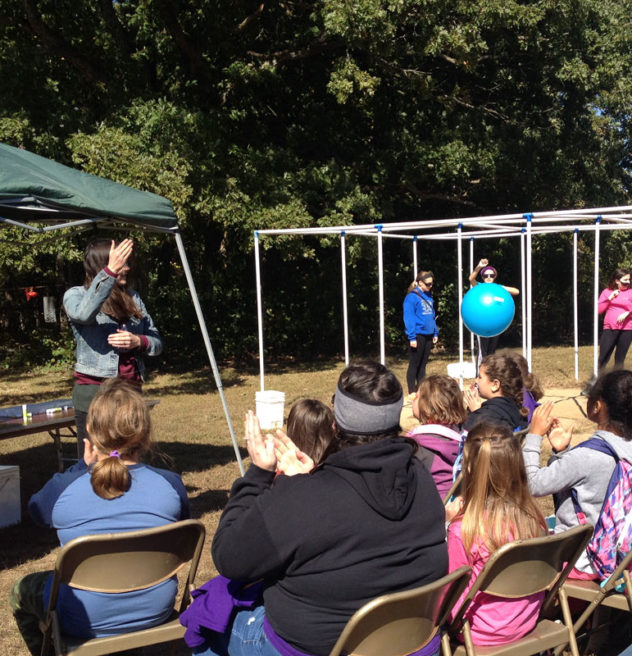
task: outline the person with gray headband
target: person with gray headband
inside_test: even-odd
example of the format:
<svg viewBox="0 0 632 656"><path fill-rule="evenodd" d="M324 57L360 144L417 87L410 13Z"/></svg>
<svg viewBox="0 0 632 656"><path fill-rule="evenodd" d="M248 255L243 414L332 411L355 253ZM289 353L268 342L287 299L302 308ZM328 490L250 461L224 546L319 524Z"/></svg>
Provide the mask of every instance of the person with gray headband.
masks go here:
<svg viewBox="0 0 632 656"><path fill-rule="evenodd" d="M365 603L382 594L418 587L438 579L447 572L444 507L429 472L415 456L415 443L400 436L400 415L403 404L403 389L394 374L380 363L370 362L349 365L340 375L334 399L335 435L320 464L308 474L276 475L275 436L262 435L254 414L246 415L246 443L252 462L244 477L236 480L213 540L212 553L217 569L221 575L241 581L265 580L262 605L236 611L225 633L209 633L204 645L194 649L194 654L327 656L351 615ZM433 656L440 652L438 638L418 652L418 656Z"/></svg>

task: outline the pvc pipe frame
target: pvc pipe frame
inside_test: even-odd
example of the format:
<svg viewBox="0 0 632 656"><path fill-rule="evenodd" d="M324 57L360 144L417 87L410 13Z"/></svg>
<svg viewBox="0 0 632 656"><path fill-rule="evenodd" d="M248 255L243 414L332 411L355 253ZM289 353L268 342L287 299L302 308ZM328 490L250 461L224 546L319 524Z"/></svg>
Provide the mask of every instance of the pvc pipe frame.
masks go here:
<svg viewBox="0 0 632 656"><path fill-rule="evenodd" d="M632 229L632 206L554 212L500 215L496 216L460 219L455 232L436 234L414 235L388 234L395 230L425 229L454 227L455 220L437 220L399 223L298 229L272 229L255 231L255 261L256 269L261 390L264 389L264 361L262 299L259 248L259 236L288 234L305 235L340 233L341 242L341 263L345 364L350 362L349 346L346 267L346 235L377 236L378 246L378 295L380 330L380 362L385 363L384 291L383 268L383 238L413 239L413 268L416 276L418 268L418 240L457 240L457 285L459 308L462 302L463 286L462 240L466 235L470 240L470 268L474 268L473 242L475 238L520 237L522 298L521 309L523 330L522 339L523 354L531 369L533 348L532 337L532 305L533 301L532 280L532 235L573 231L574 367L575 379L579 379L578 355L577 258L577 240L579 231L595 231L595 263L593 325L594 372L597 372L598 352L598 315L597 311L599 276L599 235L602 230ZM459 363L463 364L463 323L459 315ZM595 220L595 224L549 225L571 220ZM474 336L471 335L470 345L474 362ZM479 228L479 230L462 233L465 227ZM603 225L604 215L608 213L607 220L615 223Z"/></svg>

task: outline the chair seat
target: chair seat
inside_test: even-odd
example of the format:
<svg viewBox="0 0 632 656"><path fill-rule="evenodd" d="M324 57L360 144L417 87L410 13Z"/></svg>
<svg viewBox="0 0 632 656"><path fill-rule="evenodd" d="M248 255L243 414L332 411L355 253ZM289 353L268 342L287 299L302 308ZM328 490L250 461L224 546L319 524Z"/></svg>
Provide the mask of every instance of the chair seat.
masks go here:
<svg viewBox="0 0 632 656"><path fill-rule="evenodd" d="M505 645L483 646L476 646L476 656L528 656L558 645L566 640L569 634L567 627L563 624L549 620L541 620L531 632L522 638ZM461 645L453 651L453 656L466 656L465 646Z"/></svg>
<svg viewBox="0 0 632 656"><path fill-rule="evenodd" d="M595 581L573 580L567 579L563 587L569 597L591 602L595 599L600 592L600 585ZM601 605L615 608L619 610L628 611L632 610L625 594L615 592L611 592L601 601Z"/></svg>
<svg viewBox="0 0 632 656"><path fill-rule="evenodd" d="M155 627L118 635L91 639L86 641L84 639L71 636L63 636L64 644L66 648L65 654L69 656L98 656L174 640L182 639L186 630L177 618Z"/></svg>

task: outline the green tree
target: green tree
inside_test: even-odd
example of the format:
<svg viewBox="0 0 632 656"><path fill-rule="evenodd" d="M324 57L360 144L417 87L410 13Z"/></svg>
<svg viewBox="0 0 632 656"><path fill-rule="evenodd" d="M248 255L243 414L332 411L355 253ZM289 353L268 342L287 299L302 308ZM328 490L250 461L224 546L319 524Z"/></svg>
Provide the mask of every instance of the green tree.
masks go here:
<svg viewBox="0 0 632 656"><path fill-rule="evenodd" d="M112 179L167 196L175 205L214 342L221 354L239 357L256 351L252 243L254 229L341 225L617 204L626 200L630 191L630 120L631 0L340 0L224 3L211 0L127 0L78 3L67 0L0 0L0 77L5 92L0 100L0 139ZM299 354L340 350L340 302L337 239L264 238L264 287L277 293L266 313L266 346L273 352ZM151 308L178 358L199 346L173 244L144 236L141 247ZM355 347L376 350L375 244L350 245L349 267L362 281L349 287ZM398 344L401 298L411 276L409 244L393 245L388 272L389 336ZM453 283L454 244L439 244L427 260L439 278ZM554 282L567 271L567 262L559 256L542 283L542 297L560 305L564 293ZM56 257L76 260L87 235L75 235L54 244ZM0 280L12 277L19 256L10 248L0 253ZM498 243L493 254L512 273L514 246ZM33 272L46 261L47 251L32 241ZM554 251L569 245L563 239L541 249Z"/></svg>

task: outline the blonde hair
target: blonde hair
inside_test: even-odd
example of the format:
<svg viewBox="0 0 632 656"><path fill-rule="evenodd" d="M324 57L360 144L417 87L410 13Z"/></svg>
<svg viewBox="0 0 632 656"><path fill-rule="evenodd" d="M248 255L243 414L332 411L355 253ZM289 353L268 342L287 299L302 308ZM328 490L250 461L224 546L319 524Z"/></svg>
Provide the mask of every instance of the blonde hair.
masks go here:
<svg viewBox="0 0 632 656"><path fill-rule="evenodd" d="M467 418L462 391L456 381L450 376L437 374L426 377L419 384L417 395L417 401L421 423L434 423L444 425L461 425Z"/></svg>
<svg viewBox="0 0 632 656"><path fill-rule="evenodd" d="M131 478L127 466L122 462L123 458L136 460L150 449L150 439L151 425L149 411L140 391L129 382L119 378L111 378L102 383L90 406L87 419L88 433L93 446L100 454L112 454L96 463L92 468L91 477L92 488L97 495L105 499L112 499L122 496L131 486Z"/></svg>
<svg viewBox="0 0 632 656"><path fill-rule="evenodd" d="M464 444L463 459L463 499L461 536L466 551L470 551L475 542L484 543L491 554L501 546L511 541L539 536L546 534L546 522L529 490L527 476L519 441L508 428L487 422L480 422L469 433Z"/></svg>

